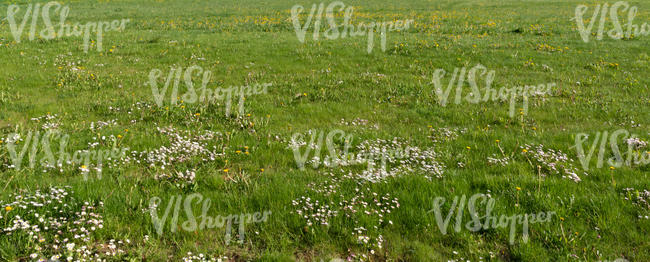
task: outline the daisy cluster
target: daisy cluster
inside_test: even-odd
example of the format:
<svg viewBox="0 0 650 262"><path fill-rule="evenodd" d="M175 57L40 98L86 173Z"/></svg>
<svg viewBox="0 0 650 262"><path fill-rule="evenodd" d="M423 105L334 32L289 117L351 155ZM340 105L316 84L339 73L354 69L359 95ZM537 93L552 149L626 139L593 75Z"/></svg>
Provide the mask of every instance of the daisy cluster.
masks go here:
<svg viewBox="0 0 650 262"><path fill-rule="evenodd" d="M394 138L392 141L388 141L380 139L362 142L357 148L359 152L357 155L368 155L372 157L370 161L372 165L379 165L375 168L369 168L357 175L358 177L371 182L379 182L384 180L389 177L393 177L408 173L419 172L423 173L425 178L430 180L434 177L441 178L444 172L445 166L437 161L437 153L431 148L423 150L416 146L412 146L408 144L401 138Z"/></svg>
<svg viewBox="0 0 650 262"><path fill-rule="evenodd" d="M636 137L633 137L628 139L627 138L626 142L628 145L630 147L636 150L640 150L647 147L649 143Z"/></svg>
<svg viewBox="0 0 650 262"><path fill-rule="evenodd" d="M340 167L339 172L346 173L350 176L375 183L384 181L387 177L396 177L407 173L420 172L424 174L424 177L430 180L434 177L441 178L444 172L445 165L437 161L437 154L433 148L422 149L419 147L410 145L402 138L395 137L391 140L378 139L370 140L365 140L353 148L352 152L347 152L338 157L325 156L321 161L321 157L317 155L306 162L316 167L320 163L329 168ZM313 148L318 146L314 144L308 145L303 141L292 141L289 142L289 148L294 148L306 145ZM360 171L358 167L364 165L368 167ZM349 145L349 141L345 141L347 148Z"/></svg>
<svg viewBox="0 0 650 262"><path fill-rule="evenodd" d="M646 215L638 215L639 218L649 219L648 213L650 213L650 191L646 190L637 190L633 188L625 188L624 199L627 201L632 201L634 205L640 207Z"/></svg>
<svg viewBox="0 0 650 262"><path fill-rule="evenodd" d="M74 150L70 148L70 136L57 130L48 130L41 134L39 130L34 132L30 131L25 135L16 133L8 135L5 140L7 145L2 147L1 150L7 150L12 158L0 159L0 163L4 161L4 167L11 169L19 169L16 161L22 162L22 167L28 166L44 173L53 172L78 171L86 176L92 170L101 174L104 164L111 168L117 167L119 161L124 154L127 148L118 149L114 146L118 143L118 138L113 135L108 136L92 136L93 141L88 143L88 149ZM17 157L13 159L12 153L9 149L9 144L14 145L14 151ZM24 151L28 148L32 149L29 151Z"/></svg>
<svg viewBox="0 0 650 262"><path fill-rule="evenodd" d="M97 233L104 228L104 220L98 209L103 209L103 203L94 204L87 202L81 202L72 197L72 192L69 187L60 188L56 187L51 187L43 191L37 190L32 194L23 192L11 195L12 200L6 201L0 201L2 208L0 218L0 241L8 241L16 244L17 248L23 249L21 253L30 254L30 259L42 261L102 261L119 259L126 252L121 249L130 242L127 238L125 241L111 239L106 244L97 240Z"/></svg>
<svg viewBox="0 0 650 262"><path fill-rule="evenodd" d="M201 253L195 256L192 252L188 252L186 256L182 258L182 262L219 262L226 261L229 259L225 256L221 257L215 257L207 256Z"/></svg>
<svg viewBox="0 0 650 262"><path fill-rule="evenodd" d="M369 120L360 118L356 118L351 121L346 121L345 119L341 119L340 122L340 124L346 126L361 127L365 127L369 125ZM379 129L379 125L377 124L375 124L371 126L374 129Z"/></svg>
<svg viewBox="0 0 650 262"><path fill-rule="evenodd" d="M337 178L333 176L329 180L319 183L312 183L308 185L308 193L317 194L326 200L319 200L306 196L302 196L292 201L292 206L297 209L293 212L305 220L305 230L314 231L322 230L323 227L329 227L334 219L342 219L350 226L349 231L353 242L363 251L359 255L350 251L350 259L365 261L369 256L378 255L384 244L384 239L381 233L386 226L394 224L386 218L390 213L400 206L398 199L388 193L381 195L372 191L367 185L355 180L356 185L352 196L338 192L339 185L347 181L351 181L349 177Z"/></svg>
<svg viewBox="0 0 650 262"><path fill-rule="evenodd" d="M89 127L91 131L96 132L100 130L105 127L109 127L114 126L118 124L116 119L112 119L114 120L104 121L91 122Z"/></svg>
<svg viewBox="0 0 650 262"><path fill-rule="evenodd" d="M497 155L493 154L492 157L487 157L487 160L489 165L502 166L507 166L511 160L510 157L504 156L506 157L500 158Z"/></svg>
<svg viewBox="0 0 650 262"><path fill-rule="evenodd" d="M136 115L133 113L146 110L150 110L152 111L154 107L154 105L148 102L136 102L132 104L127 107L129 108L124 109L120 107L116 107L110 106L108 108L109 111L117 113L121 113L126 112L126 114L131 115ZM133 124L135 120L132 120Z"/></svg>
<svg viewBox="0 0 650 262"><path fill-rule="evenodd" d="M172 168L181 164L189 163L193 160L198 159L202 161L213 161L225 155L225 148L222 144L209 146L211 141L219 141L223 138L221 133L208 130L204 130L199 134L193 134L189 131L178 130L171 127L165 128L157 128L158 132L167 137L170 143L151 150L139 151L132 151L130 156L124 157L124 162L146 163L151 168L164 170Z"/></svg>
<svg viewBox="0 0 650 262"><path fill-rule="evenodd" d="M41 129L46 130L56 129L61 125L59 121L57 120L58 116L57 114L52 115L48 113L49 114L40 117L32 118L30 119L35 122L42 123Z"/></svg>
<svg viewBox="0 0 650 262"><path fill-rule="evenodd" d="M576 182L580 182L581 180L577 173L577 168L574 167L572 163L575 160L568 158L567 155L559 150L547 149L541 144L536 146L525 144L527 145L521 146L522 152L521 154L533 165L541 169L540 171L542 176L546 176L547 174L562 175L562 178L570 179Z"/></svg>
<svg viewBox="0 0 650 262"><path fill-rule="evenodd" d="M464 128L447 128L449 127L436 128L432 126L428 126L431 134L430 133L429 138L433 140L432 141L436 143L448 141L452 141L456 139L461 135L466 133L468 129Z"/></svg>
<svg viewBox="0 0 650 262"><path fill-rule="evenodd" d="M196 175L194 170L186 170L185 172L181 172L177 171L170 174L163 173L155 175L153 179L160 181L165 181L169 182L178 188L188 188L194 185L195 181L195 175Z"/></svg>

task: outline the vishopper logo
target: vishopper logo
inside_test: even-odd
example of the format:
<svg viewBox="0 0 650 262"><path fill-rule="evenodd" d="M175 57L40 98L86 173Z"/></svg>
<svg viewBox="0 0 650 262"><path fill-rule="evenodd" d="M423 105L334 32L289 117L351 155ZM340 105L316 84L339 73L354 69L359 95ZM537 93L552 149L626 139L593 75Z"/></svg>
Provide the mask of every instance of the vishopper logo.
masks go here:
<svg viewBox="0 0 650 262"><path fill-rule="evenodd" d="M123 31L130 19L114 20L110 22L89 22L82 26L78 22L72 25L65 23L70 10L70 8L57 2L49 2L43 5L41 3L29 4L22 16L22 20L19 25L16 20L16 16L20 17L21 6L13 4L8 6L7 13L7 19L9 23L12 35L17 43L20 43L27 22L31 20L28 36L29 41L33 41L37 37L48 40L56 38L76 36L74 37L79 37L83 35L83 43L84 53L89 51L91 33L96 34L97 51L103 51L103 33L110 31ZM53 24L50 16L54 14L59 16L58 25L58 31ZM37 26L41 17L45 27L38 31Z"/></svg>
<svg viewBox="0 0 650 262"><path fill-rule="evenodd" d="M631 134L628 130L620 129L610 133L607 131L595 133L591 142L589 142L590 138L590 134L584 133L580 133L575 136L575 148L578 157L584 170L588 171L597 148L597 159L596 168L602 168L604 164L605 155L611 156L607 160L607 164L612 168L619 168L623 166L641 166L650 164L650 151L647 150L648 142L642 139L637 134ZM626 145L626 150L622 154L618 143ZM585 149L585 142L588 147ZM607 153L611 150L611 154Z"/></svg>
<svg viewBox="0 0 650 262"><path fill-rule="evenodd" d="M590 7L584 5L578 5L575 10L575 19L582 40L587 44L590 40L590 36L595 35L597 40L602 40L605 34L611 38L618 40L623 38L627 39L631 39L637 36L647 36L650 32L650 25L644 23L639 25L633 23L639 9L635 6L630 6L627 2L619 1L610 6L606 3L602 4L597 4L591 17L587 19L588 26L585 26L585 21L583 17ZM619 17L619 12L627 12L627 23L622 26ZM606 21L611 21L613 28L605 32ZM598 28L596 33L592 33L595 22L598 22Z"/></svg>
<svg viewBox="0 0 650 262"><path fill-rule="evenodd" d="M186 69L179 67L172 67L169 72L161 89L160 90L158 82L163 73L158 69L154 69L150 71L148 84L151 88L156 104L161 108L164 104L164 100L170 86L172 87L169 102L172 105L177 105L178 102L189 104L198 103L212 103L223 102L225 105L225 115L230 117L233 97L237 97L238 101L238 116L244 116L244 105L245 97L248 96L267 93L271 83L258 84L241 86L231 86L228 88L215 88L214 90L207 87L212 76L212 72L194 64ZM199 94L195 88L193 77L201 76L201 86L198 88ZM181 96L179 93L181 78L187 90Z"/></svg>
<svg viewBox="0 0 650 262"><path fill-rule="evenodd" d="M18 133L10 134L6 139L6 147L11 159L11 163L8 168L19 170L23 167L22 163L26 156L29 158L29 168L35 168L38 162L44 171L59 169L62 173L65 166L72 166L83 174L84 180L88 180L88 175L91 170L95 170L97 174L97 178L101 179L102 168L104 160L118 159L124 156L128 148L119 149L115 148L109 149L100 149L76 150L71 154L65 151L70 139L69 135L53 131L47 131L41 135L39 131L33 132L29 131L25 137ZM59 141L58 153L54 155L51 145L53 141Z"/></svg>
<svg viewBox="0 0 650 262"><path fill-rule="evenodd" d="M325 38L331 40L348 37L367 36L367 52L371 53L374 47L375 31L379 32L381 40L381 50L386 52L386 44L387 32L405 30L409 28L411 23L415 23L413 19L405 20L396 20L393 22L371 22L367 25L362 22L358 23L356 27L350 23L353 16L354 8L350 6L346 8L344 3L340 1L336 1L329 4L326 9L324 3L320 3L319 5L313 4L310 12L305 22L301 26L300 17L305 8L301 5L294 5L291 10L291 19L298 39L301 43L305 43L305 37L307 30L313 22L313 37L314 41L318 41L320 37L321 26L324 11L329 29L324 31ZM338 12L344 11L344 19L342 24L338 25L335 19L338 15L334 12L338 7ZM339 27L343 28L339 32Z"/></svg>
<svg viewBox="0 0 650 262"><path fill-rule="evenodd" d="M463 215L466 205L471 219L472 220L465 224L465 228L472 232L478 232L482 230L501 228L509 228L509 244L514 245L517 229L517 225L522 225L522 239L524 243L528 243L529 233L528 235L529 224L547 222L551 221L552 216L556 212L540 212L536 215L532 214L517 215L507 216L503 215L499 216L492 214L496 201L488 195L484 194L474 194L468 200L465 194L460 197L455 196L447 215L443 218L442 208L446 200L444 197L436 197L433 202L433 208L429 211L434 213L437 225L443 235L447 234L451 219L456 211L455 224L453 228L456 232L460 232L463 224ZM479 203L485 206L485 215L480 217L479 213Z"/></svg>
<svg viewBox="0 0 650 262"><path fill-rule="evenodd" d="M342 130L337 129L328 132L327 135L322 131L309 130L306 135L310 137L309 142L305 141L305 134L301 133L294 133L289 144L289 148L293 150L294 158L300 170L304 170L305 165L311 163L313 168L318 168L322 163L325 167L332 168L339 166L346 166L367 164L367 171L373 171L378 161L382 170L386 171L388 162L392 163L402 159L408 159L414 151L414 148L407 146L403 148L397 147L392 147L372 148L355 153L349 152L352 146L353 134L347 134ZM329 154L322 158L322 148L326 147ZM304 152L300 152L302 147L304 147ZM309 157L313 149L313 154L311 158ZM365 146L364 148L374 146Z"/></svg>
<svg viewBox="0 0 650 262"><path fill-rule="evenodd" d="M194 193L183 199L182 195L172 196L163 212L162 217L159 217L157 209L163 201L158 197L152 197L149 202L149 208L147 209L151 216L154 227L158 235L162 235L167 220L171 212L172 215L169 225L169 229L173 233L178 230L179 214L182 204L186 219L181 224L180 229L190 232L194 232L198 230L221 228L225 227L225 241L228 245L232 236L232 230L233 224L238 224L238 230L239 242L243 244L245 237L245 225L248 223L259 223L266 222L271 211L258 212L223 216L210 216L209 211L211 204L211 199L203 197L200 193ZM199 202L201 209L199 220L194 216L193 201Z"/></svg>
<svg viewBox="0 0 650 262"><path fill-rule="evenodd" d="M293 150L295 160L299 169L304 171L305 162L307 162L311 151L314 150L314 154L313 158L320 159L324 141L330 155L324 158L324 163L328 166L337 167L342 159L340 155L347 156L350 148L353 137L351 134L345 135L345 132L337 129L329 132L325 138L323 131L319 131L309 130L307 134L312 136L308 144L304 139L305 135L301 133L294 133L289 144L289 148ZM336 151L338 147L335 143L335 139L338 135L340 142L342 138L345 145L341 155ZM320 161L313 161L313 168L317 168L321 165ZM302 146L306 146L304 153L299 152Z"/></svg>
<svg viewBox="0 0 650 262"><path fill-rule="evenodd" d="M447 88L443 90L443 84L442 80L448 73L443 69L436 69L432 77L432 84L434 88L434 92L441 106L445 107L448 103L451 91L455 86L455 91L454 104L460 104L464 98L467 102L476 104L480 102L495 101L510 101L509 114L510 118L515 117L515 109L518 98L522 98L522 108L520 112L521 115L526 115L528 112L529 97L543 96L551 93L552 88L556 86L556 83L550 83L534 85L517 86L510 88L504 86L497 90L492 88L495 76L495 70L489 70L480 63L468 70L466 67L459 68L455 68L447 84ZM484 89L485 94L481 96L481 89L478 82L482 76L485 83ZM465 80L471 89L469 93L464 97L462 92L465 86Z"/></svg>

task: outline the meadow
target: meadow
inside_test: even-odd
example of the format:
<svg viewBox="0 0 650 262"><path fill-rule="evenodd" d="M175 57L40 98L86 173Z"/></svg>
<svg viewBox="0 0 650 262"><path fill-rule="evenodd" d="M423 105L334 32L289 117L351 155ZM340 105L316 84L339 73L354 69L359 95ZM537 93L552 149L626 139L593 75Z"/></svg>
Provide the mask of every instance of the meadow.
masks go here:
<svg viewBox="0 0 650 262"><path fill-rule="evenodd" d="M566 0L466 0L344 1L331 16L340 26L346 18L344 8L354 7L348 24L356 26L355 35L332 34L327 16L304 27L311 13L334 2L271 0L103 0L59 1L48 10L55 30L51 32L37 12L26 13L39 1L11 0L0 3L0 221L0 261L341 261L574 261L650 261L650 47L650 26L650 1L629 1L601 17L593 11L616 1ZM635 8L634 31L616 35L615 13L622 24L631 22L627 10ZM58 22L64 6L69 8L64 29L59 32ZM372 37L361 31L361 24L377 26ZM582 5L586 10L580 22L575 18ZM102 33L96 32L103 22L110 25ZM89 33L84 42L84 24Z"/></svg>

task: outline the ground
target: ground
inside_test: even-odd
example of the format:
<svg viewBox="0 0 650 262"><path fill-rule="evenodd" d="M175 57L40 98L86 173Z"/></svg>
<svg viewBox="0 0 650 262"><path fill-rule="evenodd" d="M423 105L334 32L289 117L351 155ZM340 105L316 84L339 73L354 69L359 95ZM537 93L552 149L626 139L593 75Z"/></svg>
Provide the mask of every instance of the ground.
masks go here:
<svg viewBox="0 0 650 262"><path fill-rule="evenodd" d="M588 6L582 22L587 26L597 5L613 1L522 1L508 0L420 1L344 1L344 7L353 6L351 25L412 20L408 28L386 32L385 49L377 31L369 53L367 35L326 39L327 19L322 19L319 39L314 39L314 19L301 42L292 19L292 7L304 6L297 23L303 26L315 2L278 0L274 1L123 0L58 1L69 8L68 25L118 21L125 26L103 32L102 39L91 33L86 51L83 37L58 33L53 37L38 35L46 26L37 20L35 38L29 39L31 22L27 22L18 42L10 21L21 24L30 1L5 1L0 7L0 179L0 261L99 257L112 261L166 261L216 259L239 261L329 261L336 258L370 261L581 261L650 261L650 187L647 142L650 138L649 35L635 35L618 39L606 34L613 27L611 16L606 18L604 38L598 40L599 19L589 34L581 35L575 13L580 4ZM481 218L491 202L493 216L518 219L477 228L464 224L479 218L468 209L458 217L449 209L470 204L473 195ZM526 99L486 95L490 70L493 74L492 89L543 85ZM475 69L477 86L447 84L456 73ZM650 3L630 1L639 10L633 22L640 27L650 21ZM187 83L219 94L215 101L192 96ZM345 153L375 161L358 162L332 159ZM525 214L535 214L539 221L529 221L525 237ZM13 4L21 6L12 20L7 18ZM641 161L606 161L620 155ZM58 29L58 13L52 6L51 20ZM619 10L621 25L629 21L626 11ZM237 92L249 85L244 100ZM337 12L336 23L343 23L343 12ZM171 94L178 73L178 93ZM208 217L214 224L200 225Z"/></svg>

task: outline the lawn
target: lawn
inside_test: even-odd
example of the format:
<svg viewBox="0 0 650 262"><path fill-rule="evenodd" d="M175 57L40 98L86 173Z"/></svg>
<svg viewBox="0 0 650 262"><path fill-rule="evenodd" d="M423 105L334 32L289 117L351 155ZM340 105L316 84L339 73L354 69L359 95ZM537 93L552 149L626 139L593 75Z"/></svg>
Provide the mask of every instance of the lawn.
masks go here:
<svg viewBox="0 0 650 262"><path fill-rule="evenodd" d="M13 1L0 4L0 227L0 261L339 261L607 261L650 261L650 47L650 2L641 1L452 0L363 1L141 0Z"/></svg>

